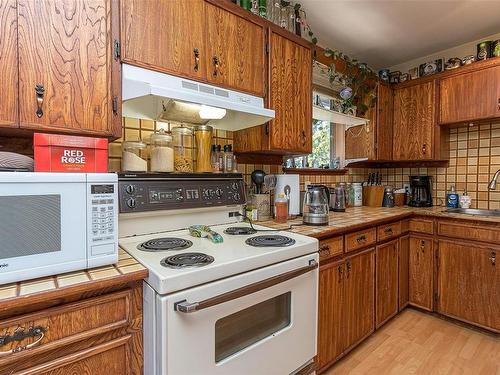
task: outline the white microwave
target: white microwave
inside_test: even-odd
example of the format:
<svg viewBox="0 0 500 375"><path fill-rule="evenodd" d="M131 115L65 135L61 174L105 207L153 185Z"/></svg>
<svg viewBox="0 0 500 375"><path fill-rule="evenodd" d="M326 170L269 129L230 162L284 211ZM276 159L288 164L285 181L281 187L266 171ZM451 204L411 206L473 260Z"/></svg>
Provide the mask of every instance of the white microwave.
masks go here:
<svg viewBox="0 0 500 375"><path fill-rule="evenodd" d="M21 172L0 172L0 285L7 283L111 264L118 262L117 191L117 175L105 173L43 173Z"/></svg>

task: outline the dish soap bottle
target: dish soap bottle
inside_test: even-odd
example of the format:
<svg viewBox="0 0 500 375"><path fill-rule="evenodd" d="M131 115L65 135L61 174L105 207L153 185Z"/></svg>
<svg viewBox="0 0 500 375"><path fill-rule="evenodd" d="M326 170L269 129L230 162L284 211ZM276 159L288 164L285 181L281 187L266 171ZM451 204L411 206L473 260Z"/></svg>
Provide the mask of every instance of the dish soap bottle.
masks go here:
<svg viewBox="0 0 500 375"><path fill-rule="evenodd" d="M288 201L283 193L281 193L275 201L274 205L275 207L275 221L278 223L285 223L287 222L288 214Z"/></svg>
<svg viewBox="0 0 500 375"><path fill-rule="evenodd" d="M449 208L458 208L459 206L459 197L457 193L456 194L455 186L453 185L450 186L450 190L446 195L446 207Z"/></svg>
<svg viewBox="0 0 500 375"><path fill-rule="evenodd" d="M463 193L460 197L459 202L460 208L468 209L470 207L471 203L471 198L468 194L466 188Z"/></svg>

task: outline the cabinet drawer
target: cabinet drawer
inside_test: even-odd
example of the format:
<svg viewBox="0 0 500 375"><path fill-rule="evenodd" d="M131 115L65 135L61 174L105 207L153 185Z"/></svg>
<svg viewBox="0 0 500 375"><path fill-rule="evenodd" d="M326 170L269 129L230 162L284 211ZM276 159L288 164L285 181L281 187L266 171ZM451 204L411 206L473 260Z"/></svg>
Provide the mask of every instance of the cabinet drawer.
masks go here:
<svg viewBox="0 0 500 375"><path fill-rule="evenodd" d="M64 347L72 343L88 339L92 337L109 331L128 326L130 322L130 312L131 290L123 291L43 310L16 318L0 322L0 369L3 363L14 361L18 361L23 357L41 353L45 351Z"/></svg>
<svg viewBox="0 0 500 375"><path fill-rule="evenodd" d="M410 219L409 226L410 231L415 232L430 234L434 234L434 221L431 219Z"/></svg>
<svg viewBox="0 0 500 375"><path fill-rule="evenodd" d="M476 226L469 224L462 224L446 222L438 222L438 235L445 236L455 238L459 238L471 240L475 240L487 242L498 243L500 242L500 229L496 228Z"/></svg>
<svg viewBox="0 0 500 375"><path fill-rule="evenodd" d="M346 252L351 252L356 250L376 243L376 227L352 233L345 236L345 246Z"/></svg>
<svg viewBox="0 0 500 375"><path fill-rule="evenodd" d="M401 233L401 222L395 222L397 223L393 223L380 226L377 229L377 235L378 241L382 241L388 239L399 236Z"/></svg>
<svg viewBox="0 0 500 375"><path fill-rule="evenodd" d="M342 254L344 246L343 241L343 236L339 236L323 240L321 240L319 246L319 254L320 260L324 260L329 259Z"/></svg>

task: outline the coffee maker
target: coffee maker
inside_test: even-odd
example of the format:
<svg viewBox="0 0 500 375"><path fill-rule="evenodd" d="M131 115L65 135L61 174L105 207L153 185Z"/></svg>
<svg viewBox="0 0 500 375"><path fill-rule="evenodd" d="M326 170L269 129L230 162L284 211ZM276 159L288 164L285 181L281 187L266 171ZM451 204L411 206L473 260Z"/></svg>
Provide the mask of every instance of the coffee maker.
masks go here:
<svg viewBox="0 0 500 375"><path fill-rule="evenodd" d="M408 206L415 207L430 207L433 205L432 194L432 181L431 176L409 176L410 190L408 202Z"/></svg>

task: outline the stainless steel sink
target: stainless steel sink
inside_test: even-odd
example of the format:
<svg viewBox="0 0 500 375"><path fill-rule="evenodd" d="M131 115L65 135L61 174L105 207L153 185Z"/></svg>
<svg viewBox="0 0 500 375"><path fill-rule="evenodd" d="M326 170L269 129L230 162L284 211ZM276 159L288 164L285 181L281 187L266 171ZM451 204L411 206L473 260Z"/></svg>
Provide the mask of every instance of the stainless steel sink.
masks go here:
<svg viewBox="0 0 500 375"><path fill-rule="evenodd" d="M454 208L447 208L445 212L450 213L455 213L472 215L485 216L496 216L500 217L500 210L496 210L476 209Z"/></svg>

